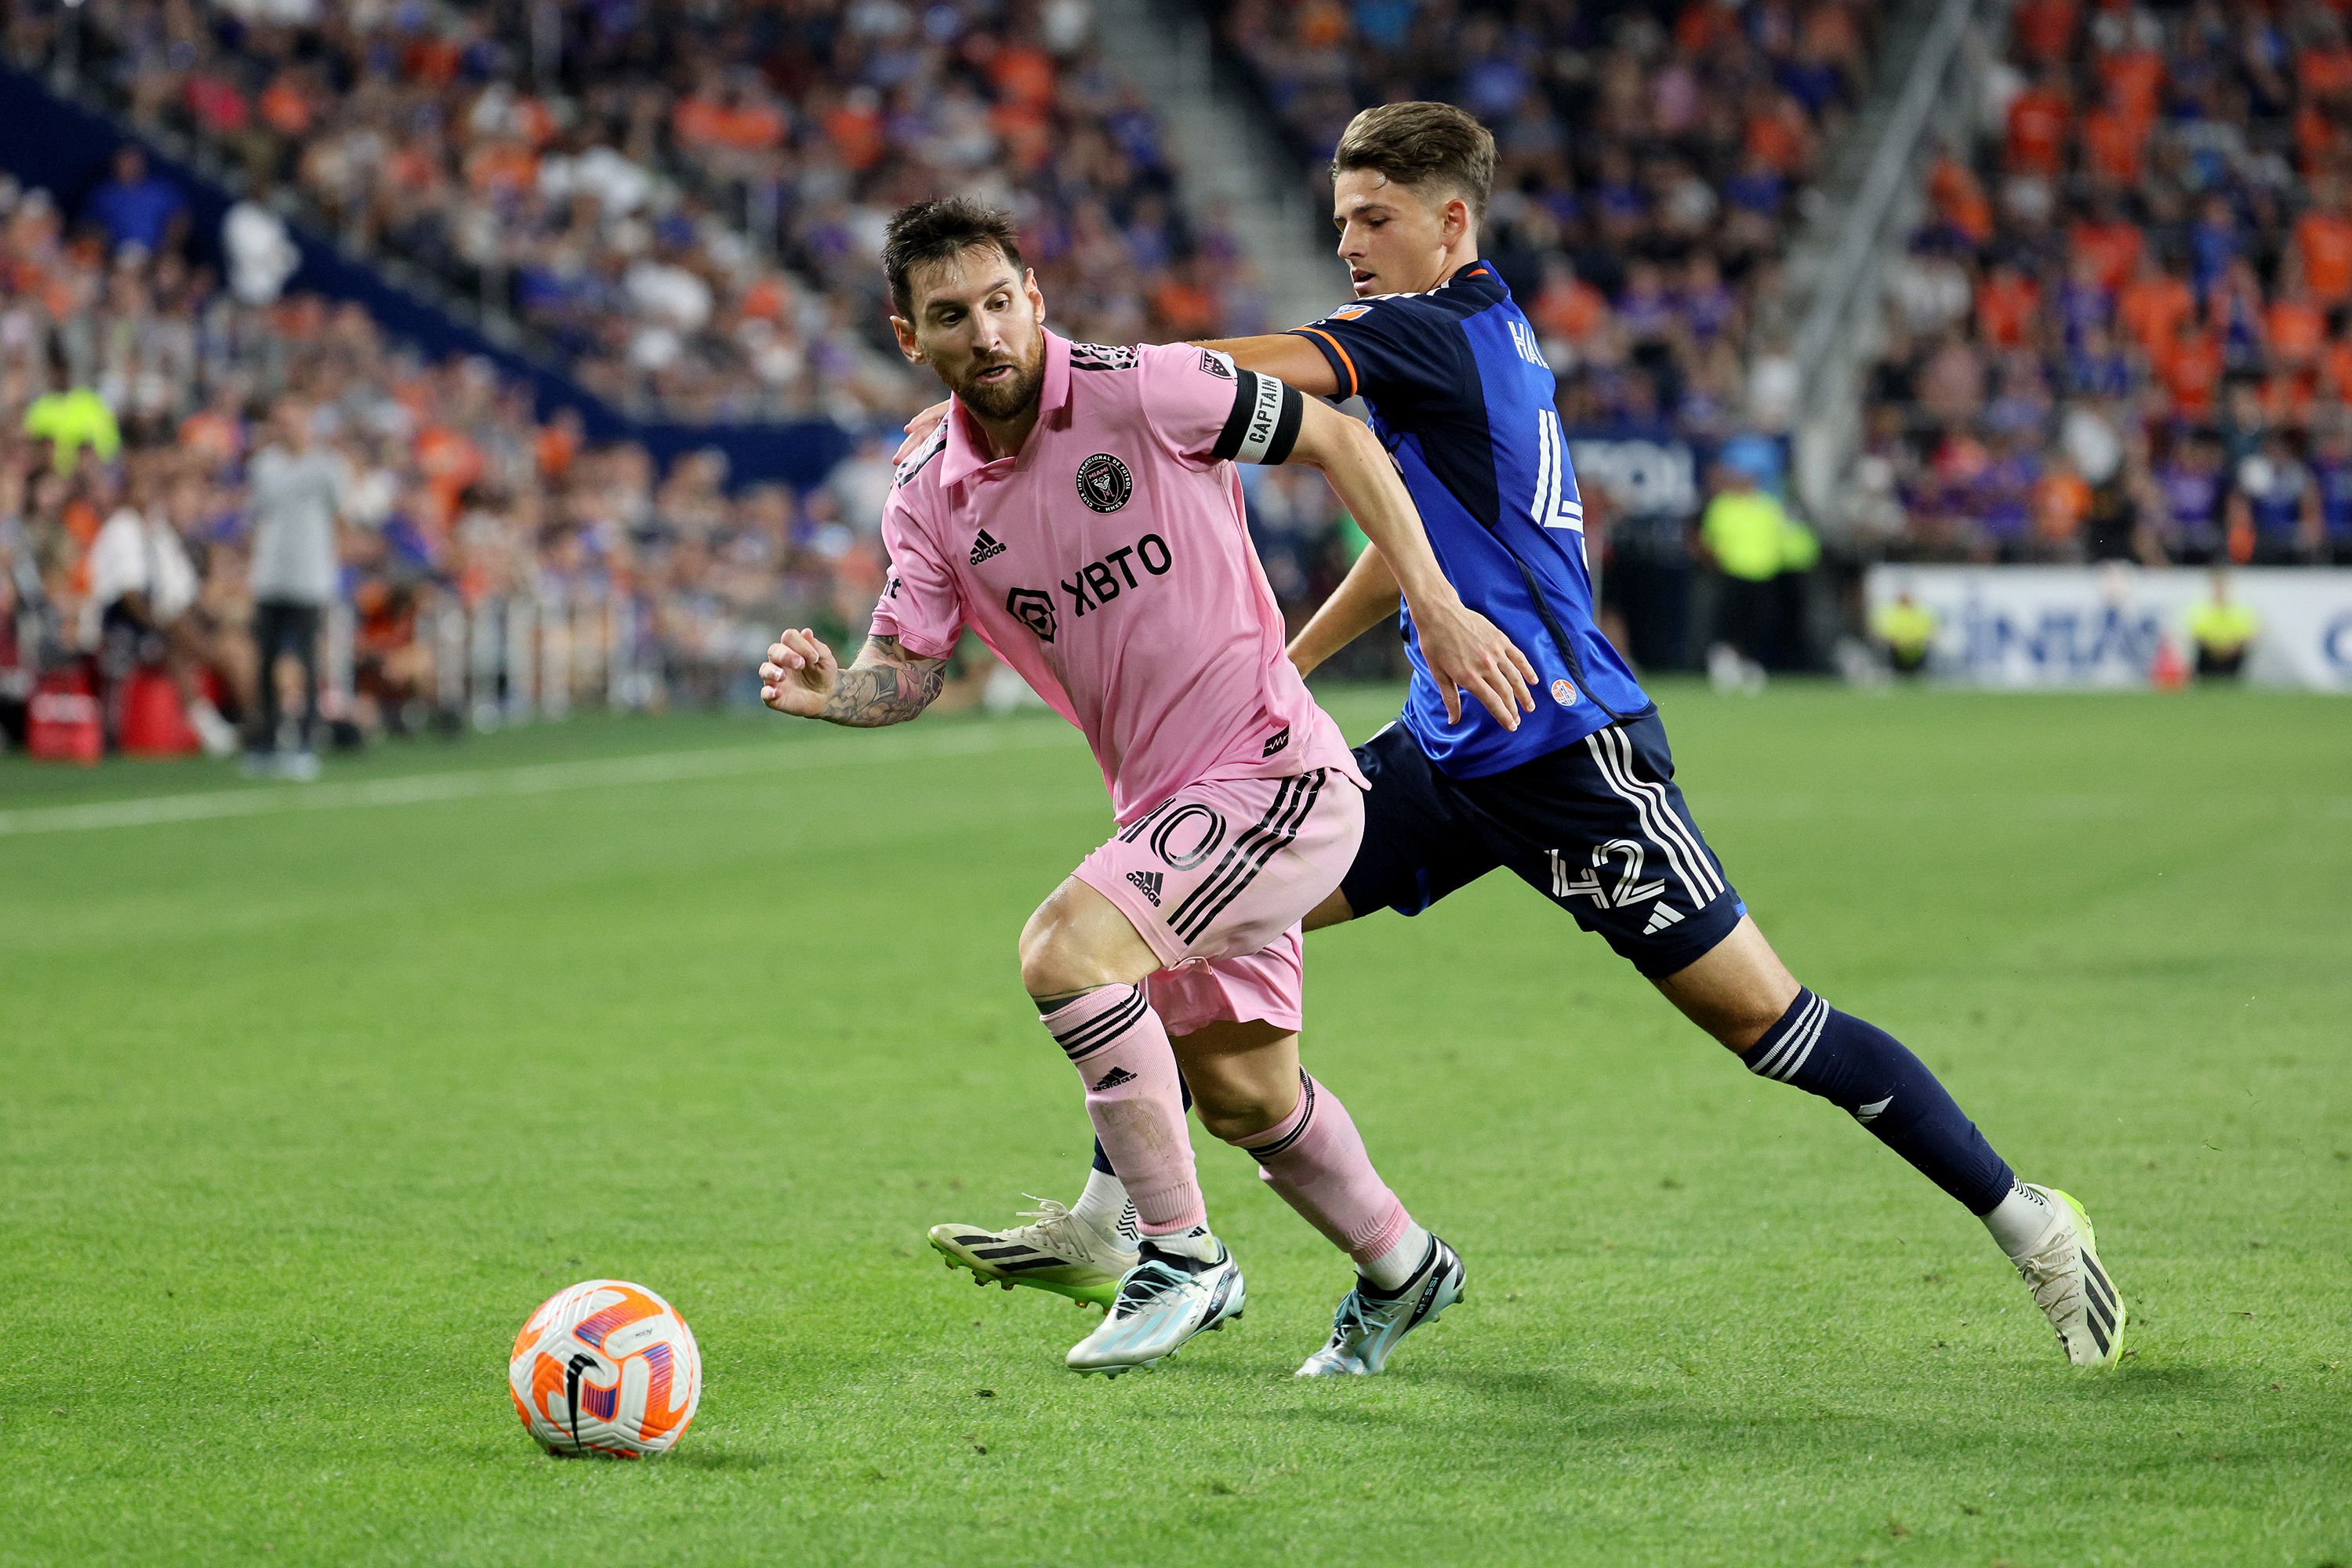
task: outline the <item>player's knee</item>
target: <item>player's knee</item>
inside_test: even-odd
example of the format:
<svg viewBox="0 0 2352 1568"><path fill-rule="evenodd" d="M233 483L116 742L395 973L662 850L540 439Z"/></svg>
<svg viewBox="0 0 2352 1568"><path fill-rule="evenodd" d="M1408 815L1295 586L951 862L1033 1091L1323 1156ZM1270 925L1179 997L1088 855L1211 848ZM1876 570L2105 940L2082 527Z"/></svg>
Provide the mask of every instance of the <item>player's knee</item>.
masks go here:
<svg viewBox="0 0 2352 1568"><path fill-rule="evenodd" d="M1213 1079L1202 1081L1187 1077L1194 1097L1194 1109L1205 1130L1219 1140L1233 1142L1259 1134L1276 1125L1289 1113L1296 1098L1296 1084L1290 1086L1291 1102L1275 1103L1278 1096L1254 1083Z"/></svg>
<svg viewBox="0 0 2352 1568"><path fill-rule="evenodd" d="M1103 983L1100 963L1055 895L1034 911L1021 932L1019 960L1023 986L1034 998L1057 997Z"/></svg>

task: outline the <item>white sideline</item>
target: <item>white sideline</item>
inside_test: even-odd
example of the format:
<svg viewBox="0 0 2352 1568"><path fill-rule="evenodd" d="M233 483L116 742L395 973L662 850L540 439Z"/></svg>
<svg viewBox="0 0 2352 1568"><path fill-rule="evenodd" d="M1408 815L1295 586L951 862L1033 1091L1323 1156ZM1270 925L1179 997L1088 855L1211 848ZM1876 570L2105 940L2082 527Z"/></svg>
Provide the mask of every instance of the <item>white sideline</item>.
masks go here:
<svg viewBox="0 0 2352 1568"><path fill-rule="evenodd" d="M0 811L0 837L93 830L305 811L398 805L789 771L814 766L911 761L1030 749L1067 742L1060 727L1007 734L993 725L929 735L910 735L855 741L845 738L649 753L639 756L444 772L345 784L258 785L246 788Z"/></svg>

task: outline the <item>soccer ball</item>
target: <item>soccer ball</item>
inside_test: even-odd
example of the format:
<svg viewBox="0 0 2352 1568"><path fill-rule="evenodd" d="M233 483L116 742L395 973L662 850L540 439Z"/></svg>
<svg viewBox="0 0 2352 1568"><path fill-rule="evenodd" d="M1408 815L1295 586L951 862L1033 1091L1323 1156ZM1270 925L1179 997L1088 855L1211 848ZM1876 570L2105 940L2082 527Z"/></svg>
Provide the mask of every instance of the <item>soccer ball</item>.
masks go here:
<svg viewBox="0 0 2352 1568"><path fill-rule="evenodd" d="M669 1303L640 1284L597 1279L575 1285L551 1297L531 1314L516 1339L510 1358L509 1389L518 1415L530 1435L552 1455L635 1458L667 1451L677 1442L696 1414L702 1383L699 1352L687 1323Z"/></svg>

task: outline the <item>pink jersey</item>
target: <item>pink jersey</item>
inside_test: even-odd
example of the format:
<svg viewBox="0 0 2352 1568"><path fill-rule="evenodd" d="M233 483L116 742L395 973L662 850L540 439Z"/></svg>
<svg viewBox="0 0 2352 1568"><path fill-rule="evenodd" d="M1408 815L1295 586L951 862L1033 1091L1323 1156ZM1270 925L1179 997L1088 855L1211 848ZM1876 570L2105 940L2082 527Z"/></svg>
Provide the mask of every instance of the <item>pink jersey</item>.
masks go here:
<svg viewBox="0 0 2352 1568"><path fill-rule="evenodd" d="M1017 457L988 460L961 404L901 468L882 523L892 568L871 627L921 658L945 658L967 626L1087 736L1123 824L1194 782L1284 776L1328 767L1363 786L1347 743L1285 657L1284 624L1247 533L1235 460L1278 460L1286 454L1300 416L1296 390L1236 368L1226 355L1186 345L1079 345L1047 331L1039 419Z"/></svg>

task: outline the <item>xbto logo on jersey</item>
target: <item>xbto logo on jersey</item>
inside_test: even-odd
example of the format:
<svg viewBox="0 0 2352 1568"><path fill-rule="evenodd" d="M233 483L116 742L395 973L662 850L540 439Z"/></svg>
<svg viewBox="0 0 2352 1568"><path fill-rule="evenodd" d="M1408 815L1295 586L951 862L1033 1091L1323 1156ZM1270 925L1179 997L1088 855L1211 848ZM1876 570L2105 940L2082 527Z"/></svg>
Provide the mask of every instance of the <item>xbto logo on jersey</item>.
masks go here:
<svg viewBox="0 0 2352 1568"><path fill-rule="evenodd" d="M1055 640L1057 625L1056 612L1050 595L1046 591L1018 587L1010 591L1005 601L1006 610L1025 625L1044 642L1050 644Z"/></svg>
<svg viewBox="0 0 2352 1568"><path fill-rule="evenodd" d="M1077 468L1076 479L1077 491L1082 501L1090 509L1100 513L1113 512L1123 507L1132 496L1132 479L1130 471L1120 458L1109 453L1097 453L1087 458Z"/></svg>
<svg viewBox="0 0 2352 1568"><path fill-rule="evenodd" d="M1123 547L1081 567L1073 578L1062 580L1060 584L1070 595L1079 617L1118 597L1124 588L1135 588L1140 584L1132 563L1139 563L1148 575L1155 577L1168 573L1173 561L1167 544L1158 534L1147 534L1133 546Z"/></svg>

